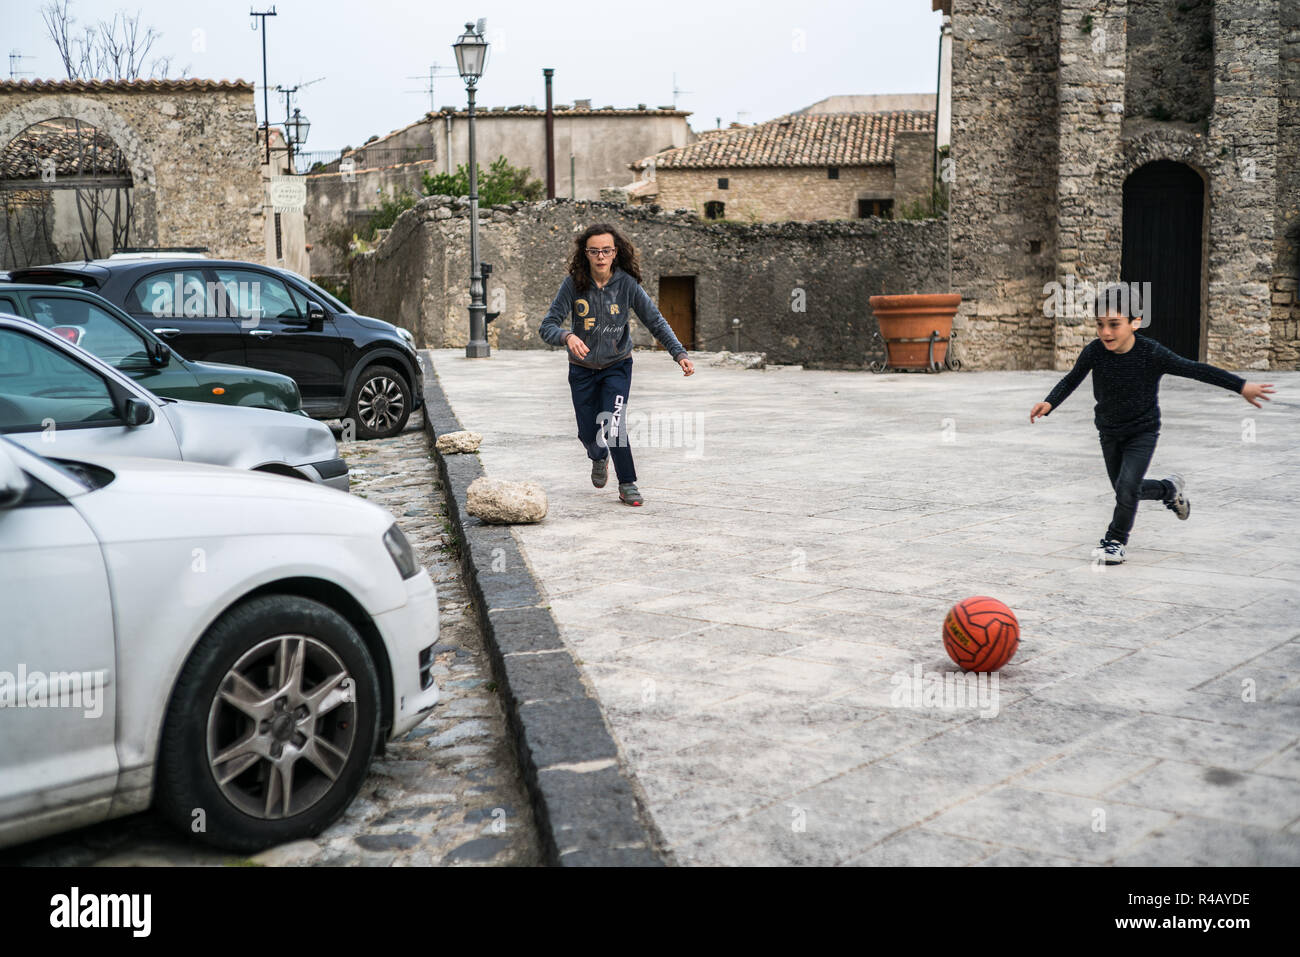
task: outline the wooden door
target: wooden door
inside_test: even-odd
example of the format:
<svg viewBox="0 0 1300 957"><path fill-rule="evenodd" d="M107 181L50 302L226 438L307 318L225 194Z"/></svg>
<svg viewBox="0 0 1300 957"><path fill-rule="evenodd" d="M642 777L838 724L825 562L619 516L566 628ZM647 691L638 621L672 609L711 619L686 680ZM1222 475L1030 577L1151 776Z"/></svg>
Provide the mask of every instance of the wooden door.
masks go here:
<svg viewBox="0 0 1300 957"><path fill-rule="evenodd" d="M678 339L686 350L695 350L695 276L661 276L659 282L659 308Z"/></svg>
<svg viewBox="0 0 1300 957"><path fill-rule="evenodd" d="M1121 282L1151 283L1147 319L1140 331L1185 357L1196 361L1201 358L1202 240L1204 185L1200 176L1188 166L1164 160L1144 165L1127 178L1123 188L1123 238Z"/></svg>

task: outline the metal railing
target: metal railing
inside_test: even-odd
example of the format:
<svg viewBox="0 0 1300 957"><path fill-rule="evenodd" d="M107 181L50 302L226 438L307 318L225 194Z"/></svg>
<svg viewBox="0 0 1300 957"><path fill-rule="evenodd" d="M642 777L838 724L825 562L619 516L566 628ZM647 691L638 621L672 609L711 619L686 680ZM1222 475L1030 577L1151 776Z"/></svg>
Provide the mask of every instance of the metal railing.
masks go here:
<svg viewBox="0 0 1300 957"><path fill-rule="evenodd" d="M327 173L340 171L340 164L344 159L352 161L354 170L368 169L392 166L404 163L437 160L437 150L433 147L394 147L372 148L361 147L346 151L306 151L295 154L295 167L299 173Z"/></svg>

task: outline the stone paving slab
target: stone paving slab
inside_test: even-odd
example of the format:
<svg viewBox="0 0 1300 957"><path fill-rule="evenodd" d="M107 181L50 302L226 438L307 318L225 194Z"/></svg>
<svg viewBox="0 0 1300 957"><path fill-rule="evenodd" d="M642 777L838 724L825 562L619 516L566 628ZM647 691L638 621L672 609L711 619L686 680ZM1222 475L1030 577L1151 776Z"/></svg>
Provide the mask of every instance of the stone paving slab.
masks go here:
<svg viewBox="0 0 1300 957"><path fill-rule="evenodd" d="M1222 390L1168 377L1162 386L1163 431L1150 474L1183 473L1194 508L1186 523L1152 502L1141 505L1126 566L1095 566L1089 556L1113 508L1086 384L1049 418L1030 426L1027 412L1061 376L1051 371L920 375L718 369L701 356L689 380L661 353L637 352L626 415L645 507L621 506L614 485L594 490L576 433L562 354L542 351L500 352L483 361L444 349L430 354L442 388L463 425L485 435L479 457L486 475L541 482L551 503L545 522L512 530L579 668L678 863L912 865L1300 864L1300 551L1300 373L1252 373L1277 385L1278 399L1261 411ZM940 705L904 694L917 667L929 682L956 673L938 638L945 608L972 594L993 594L1018 612L1024 636L1017 657L999 673L993 709Z"/></svg>

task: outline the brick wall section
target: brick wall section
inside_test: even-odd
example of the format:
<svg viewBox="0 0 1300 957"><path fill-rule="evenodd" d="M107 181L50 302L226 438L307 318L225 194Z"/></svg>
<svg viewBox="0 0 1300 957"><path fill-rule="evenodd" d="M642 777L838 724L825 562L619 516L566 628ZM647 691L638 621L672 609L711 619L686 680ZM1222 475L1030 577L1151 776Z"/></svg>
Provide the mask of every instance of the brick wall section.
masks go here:
<svg viewBox="0 0 1300 957"><path fill-rule="evenodd" d="M264 234L264 197L252 85L173 90L108 88L60 91L57 84L46 84L47 90L33 90L21 84L0 83L0 143L6 143L28 126L56 117L74 117L98 127L123 149L133 177L133 226L131 236L133 245L206 246L213 256L262 262L266 253Z"/></svg>
<svg viewBox="0 0 1300 957"><path fill-rule="evenodd" d="M827 167L685 169L660 169L655 172L658 189L657 204L666 209L689 209L702 217L708 201L722 201L725 205L725 218L743 222L803 221L856 218L858 198L892 198L894 187L893 169L887 166L839 167L839 179L829 179ZM718 178L728 179L728 189L718 189Z"/></svg>
<svg viewBox="0 0 1300 957"><path fill-rule="evenodd" d="M950 204L953 291L965 297L955 324L964 343L962 358L978 369L1050 369L1054 358L1053 327L1041 310L1042 287L1054 277L1057 170L1056 130L1057 8L1037 0L953 0L953 121L951 154L954 174Z"/></svg>
<svg viewBox="0 0 1300 957"><path fill-rule="evenodd" d="M1240 369L1268 368L1274 228L1277 197L1279 6L1279 0L1217 0L1215 7L1215 100L1210 129L1211 181L1207 342L1207 360L1215 364Z"/></svg>
<svg viewBox="0 0 1300 957"><path fill-rule="evenodd" d="M1300 369L1300 223L1300 4L1289 3L1281 5L1280 65L1280 103L1278 119L1278 155L1285 159L1277 167L1277 188L1270 330L1271 365L1275 368Z"/></svg>
<svg viewBox="0 0 1300 957"><path fill-rule="evenodd" d="M1213 99L1212 72L1214 60L1213 47L1213 0L1127 0L1125 116L1201 123L1209 117Z"/></svg>
<svg viewBox="0 0 1300 957"><path fill-rule="evenodd" d="M592 222L608 221L624 232L640 250L644 287L656 298L660 276L696 276L696 342L687 348L718 350L732 348L732 318L741 318L741 348L767 352L770 362L833 368L860 368L881 353L872 336L877 327L866 300L874 293L941 292L949 290L946 221L899 222L877 219L848 222L790 222L744 226L701 223L695 216L608 203L554 201L487 210L480 224L481 257L495 266L489 285L489 310L502 313L489 327L489 341L494 348L549 348L536 332L565 274L574 236ZM422 348L464 347L468 330L468 219L463 205L431 197L403 215L372 252L353 258L351 278L353 305L359 312L392 321L412 331ZM654 344L647 330L633 322L634 343L645 347Z"/></svg>

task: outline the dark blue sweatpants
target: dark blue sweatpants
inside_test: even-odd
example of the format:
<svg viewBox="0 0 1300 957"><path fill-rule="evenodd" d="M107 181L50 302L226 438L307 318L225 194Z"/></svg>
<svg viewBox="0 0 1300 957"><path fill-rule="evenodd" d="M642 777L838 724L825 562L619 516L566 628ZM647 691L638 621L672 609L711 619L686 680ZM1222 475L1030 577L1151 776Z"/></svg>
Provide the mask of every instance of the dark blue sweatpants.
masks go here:
<svg viewBox="0 0 1300 957"><path fill-rule="evenodd" d="M602 370L592 370L570 362L568 376L578 428L578 436L592 461L599 461L612 454L618 483L635 483L636 477L631 450L627 440L626 411L630 388L632 361L630 357Z"/></svg>

